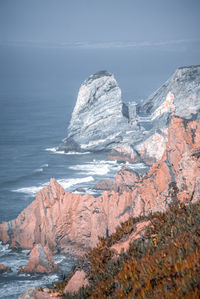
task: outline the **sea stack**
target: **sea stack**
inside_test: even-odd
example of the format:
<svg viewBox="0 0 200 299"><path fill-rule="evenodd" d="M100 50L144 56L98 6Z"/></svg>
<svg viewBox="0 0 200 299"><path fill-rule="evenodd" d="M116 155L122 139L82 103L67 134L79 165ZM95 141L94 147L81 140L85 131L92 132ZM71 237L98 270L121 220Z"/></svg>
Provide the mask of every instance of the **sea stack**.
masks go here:
<svg viewBox="0 0 200 299"><path fill-rule="evenodd" d="M135 136L139 129L136 119L132 120L133 112L132 113L133 107L131 107L131 112L129 116L129 106L122 102L121 90L118 85L117 82L112 74L106 71L100 71L91 76L86 80L84 81L79 90L76 104L73 111L69 127L68 128L68 136L62 142L58 150L71 151L78 151L82 152L87 151L92 151L94 152L103 150L104 151L110 150L118 144L124 143L124 137L128 128L133 130Z"/></svg>

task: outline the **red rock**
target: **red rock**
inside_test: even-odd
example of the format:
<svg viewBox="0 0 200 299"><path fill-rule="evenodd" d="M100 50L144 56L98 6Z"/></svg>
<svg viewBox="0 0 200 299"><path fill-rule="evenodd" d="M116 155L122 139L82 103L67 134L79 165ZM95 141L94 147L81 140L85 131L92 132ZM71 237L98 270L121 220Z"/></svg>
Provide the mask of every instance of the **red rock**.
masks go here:
<svg viewBox="0 0 200 299"><path fill-rule="evenodd" d="M138 182L139 176L139 175L128 167L126 166L124 166L115 176L115 178L117 186L122 188L123 186L126 187L132 187ZM127 192L129 188L126 188L126 190Z"/></svg>
<svg viewBox="0 0 200 299"><path fill-rule="evenodd" d="M33 288L31 288L27 290L26 289L25 293L24 293L17 298L20 299L47 299L51 298L52 299L56 299L61 298L59 293L55 294L55 293L44 292L37 290L39 289Z"/></svg>
<svg viewBox="0 0 200 299"><path fill-rule="evenodd" d="M121 192L111 191L106 191L100 196L96 198L88 194L83 195L68 193L57 183L55 179L50 179L50 184L37 193L36 199L25 210L21 212L17 219L7 223L0 224L0 239L4 242L10 241L12 247L32 248L34 244L40 243L44 246L47 244L51 250L55 252L59 249L67 251L76 250L83 252L96 245L98 241L98 236L105 236L114 232L116 227L122 222L126 221L131 216L147 215L150 211L165 211L171 202L178 199L185 202L189 200L196 201L200 196L200 121L186 121L177 117L172 117L168 132L168 140L166 144L166 149L160 161L154 164L150 169L148 173L141 178L136 178L136 175L124 169L120 174L116 175L116 182L120 183L122 182L131 184L131 189L121 190Z"/></svg>
<svg viewBox="0 0 200 299"><path fill-rule="evenodd" d="M98 182L94 187L94 189L99 190L114 191L118 192L117 191L123 192L121 191L130 191L133 186L138 182L139 176L139 175L127 166L124 166L115 176L115 181L113 181L109 179L103 179Z"/></svg>
<svg viewBox="0 0 200 299"><path fill-rule="evenodd" d="M30 253L29 260L28 264L22 269L21 268L20 272L37 273L48 273L56 271L58 271L58 267L54 262L53 257L51 252L47 246L44 247L40 244L36 244L33 248Z"/></svg>
<svg viewBox="0 0 200 299"><path fill-rule="evenodd" d="M129 249L129 245L135 240L142 237L144 235L145 229L146 227L150 225L150 221L142 221L144 222L137 223L134 231L129 235L128 239L124 240L122 240L119 242L115 244L110 248L118 253L116 254L120 254L121 250L127 251Z"/></svg>
<svg viewBox="0 0 200 299"><path fill-rule="evenodd" d="M123 147L118 147L112 150L110 154L108 155L108 159L112 160L123 161L134 163L138 162L140 161L140 157L138 155L130 146L127 145Z"/></svg>
<svg viewBox="0 0 200 299"><path fill-rule="evenodd" d="M113 190L117 191L118 188L115 182L109 179L103 179L99 181L93 188L93 189L98 190Z"/></svg>
<svg viewBox="0 0 200 299"><path fill-rule="evenodd" d="M76 292L82 287L85 287L90 284L89 283L85 273L83 270L79 270L81 271L76 271L67 284L64 290L64 293L71 292L71 293Z"/></svg>
<svg viewBox="0 0 200 299"><path fill-rule="evenodd" d="M0 273L9 272L13 271L11 269L11 267L3 265L4 264L0 264Z"/></svg>

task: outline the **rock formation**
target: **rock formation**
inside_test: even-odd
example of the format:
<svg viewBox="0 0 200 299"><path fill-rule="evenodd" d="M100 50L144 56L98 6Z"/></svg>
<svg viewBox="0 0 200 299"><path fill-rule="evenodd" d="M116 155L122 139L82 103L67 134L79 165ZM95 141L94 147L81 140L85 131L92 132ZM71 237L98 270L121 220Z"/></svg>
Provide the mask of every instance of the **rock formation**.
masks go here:
<svg viewBox="0 0 200 299"><path fill-rule="evenodd" d="M137 132L139 131L139 127L137 124L136 118L134 119L133 107L131 108L130 117L128 106L122 102L121 91L113 75L105 71L101 71L89 77L81 86L79 91L77 101L72 116L68 130L68 136L63 141L58 150L73 151L91 151L110 150L118 144L126 144L125 136L127 130L132 138L137 139Z"/></svg>
<svg viewBox="0 0 200 299"><path fill-rule="evenodd" d="M119 255L122 249L125 251L127 251L128 250L131 243L135 240L140 238L144 235L146 227L150 226L150 221L143 221L138 223L137 223L134 230L125 240L121 240L113 245L112 245L111 249L113 250Z"/></svg>
<svg viewBox="0 0 200 299"><path fill-rule="evenodd" d="M85 287L90 284L89 283L85 273L83 270L77 270L73 276L71 278L67 284L65 288L64 293L65 293L72 292L70 293L77 292L80 288L81 287Z"/></svg>
<svg viewBox="0 0 200 299"><path fill-rule="evenodd" d="M11 267L3 265L4 264L0 264L0 273L9 272L13 271L11 269Z"/></svg>
<svg viewBox="0 0 200 299"><path fill-rule="evenodd" d="M165 84L150 97L137 105L135 102L127 104L123 103L121 96L121 91L113 75L105 71L99 72L89 77L81 86L68 130L68 135L60 145L59 150L70 151L101 151L99 150L109 151L109 158L119 160L130 161L134 162L139 161L144 161L149 164L159 161L165 151L168 134L169 118L171 114L187 119L195 118L200 119L200 104L199 100L200 94L200 66L180 67Z"/></svg>
<svg viewBox="0 0 200 299"><path fill-rule="evenodd" d="M174 116L171 120L168 132L168 140L166 144L166 149L160 161L156 162L142 178L138 178L134 175L129 177L130 174L119 175L116 179L119 183L125 181L129 183L129 189L121 192L111 191L106 191L100 196L96 198L88 194L83 195L66 192L57 182L55 179L51 179L50 184L38 192L36 198L15 220L0 224L0 239L4 242L10 242L11 247L33 248L34 244L41 243L43 246L48 245L52 251L63 250L69 249L71 253L82 250L82 252L96 245L98 240L98 236L107 236L114 232L116 227L122 222L126 221L130 216L134 217L147 214L150 212L165 211L170 203L177 200L185 202L189 200L196 201L200 196L200 120L187 120Z"/></svg>
<svg viewBox="0 0 200 299"><path fill-rule="evenodd" d="M117 192L130 191L133 186L138 182L140 176L139 175L139 174L134 171L129 167L128 166L124 166L115 176L115 181L114 181L110 179L103 179L98 182L93 188L97 190L113 190Z"/></svg>
<svg viewBox="0 0 200 299"><path fill-rule="evenodd" d="M152 120L154 120L154 127L161 128L161 121L163 126L165 125L170 107L167 103L170 99L169 100L168 95L174 94L175 115L187 119L191 119L193 115L197 115L199 113L200 105L199 99L200 93L200 66L190 66L188 67L181 67L177 69L170 79L165 82L154 94L147 99L141 102L137 107L137 111L139 115L151 115Z"/></svg>
<svg viewBox="0 0 200 299"><path fill-rule="evenodd" d="M30 288L26 290L23 294L18 297L18 299L50 299L48 298L54 299L61 298L59 293L54 293L48 292L51 290L46 290L46 292L44 291L40 291L39 289L32 287L34 288Z"/></svg>
<svg viewBox="0 0 200 299"><path fill-rule="evenodd" d="M29 257L29 261L27 265L23 268L20 269L20 272L37 273L48 273L56 271L58 271L58 267L54 262L53 258L52 253L48 247L46 246L44 247L40 244L36 244L31 251Z"/></svg>

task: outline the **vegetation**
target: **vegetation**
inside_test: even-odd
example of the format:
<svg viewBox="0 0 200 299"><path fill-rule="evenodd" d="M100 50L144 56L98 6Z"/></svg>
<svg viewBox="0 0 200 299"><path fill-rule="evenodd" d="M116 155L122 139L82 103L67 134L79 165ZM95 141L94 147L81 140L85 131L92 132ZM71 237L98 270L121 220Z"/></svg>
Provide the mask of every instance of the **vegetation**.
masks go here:
<svg viewBox="0 0 200 299"><path fill-rule="evenodd" d="M179 203L175 203L171 205L166 213L160 213L152 214L147 217L132 218L117 228L116 232L107 238L101 238L96 248L89 251L82 259L78 267L82 267L86 268L90 286L80 289L78 293L65 295L65 298L143 298L200 298L200 209L200 201L199 203L186 205ZM139 222L150 219L151 225L147 227L144 238L135 240L130 246L127 252L122 251L118 256L109 248L114 244L131 233L134 229L134 225ZM61 283L59 288L64 287L65 283Z"/></svg>

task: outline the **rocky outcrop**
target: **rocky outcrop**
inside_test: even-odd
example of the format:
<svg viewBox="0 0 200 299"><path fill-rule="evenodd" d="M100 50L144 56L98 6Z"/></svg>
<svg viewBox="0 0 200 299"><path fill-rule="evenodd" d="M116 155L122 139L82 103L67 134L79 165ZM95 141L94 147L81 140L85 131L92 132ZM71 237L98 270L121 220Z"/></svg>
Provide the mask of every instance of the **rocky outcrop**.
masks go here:
<svg viewBox="0 0 200 299"><path fill-rule="evenodd" d="M200 66L180 67L167 82L151 96L137 105L135 102L125 104L122 100L121 95L121 91L113 75L104 70L91 76L81 85L76 103L68 129L68 136L61 143L59 150L70 151L109 151L109 158L112 159L133 162L143 161L150 165L160 160L166 148L170 116L173 115L187 119L195 118L200 119L200 104L199 100L200 94Z"/></svg>
<svg viewBox="0 0 200 299"><path fill-rule="evenodd" d="M110 249L113 250L119 255L122 250L126 251L128 250L131 243L137 239L144 237L145 232L145 228L151 225L150 221L144 221L136 224L133 232L126 238L122 240L121 240L113 245L112 246Z"/></svg>
<svg viewBox="0 0 200 299"><path fill-rule="evenodd" d="M4 264L0 264L0 273L9 272L13 271L11 269L11 267L3 265Z"/></svg>
<svg viewBox="0 0 200 299"><path fill-rule="evenodd" d="M178 68L172 76L151 96L140 103L137 107L137 111L139 115L151 115L151 117L154 122L154 126L159 128L165 125L167 121L167 115L171 109L169 104L171 95L175 96L173 100L174 105L175 115L187 119L191 119L195 114L199 120L200 101L199 103L200 91L200 66L190 66L188 67L182 67Z"/></svg>
<svg viewBox="0 0 200 299"><path fill-rule="evenodd" d="M108 156L108 159L112 160L123 161L134 163L136 163L141 161L141 157L140 156L131 146L127 144L123 145L122 144L117 147L113 148L110 152Z"/></svg>
<svg viewBox="0 0 200 299"><path fill-rule="evenodd" d="M52 299L56 299L61 298L59 293L53 293L49 292L49 290L46 291L48 292L42 291L41 291L33 287L34 288L30 288L26 290L23 294L18 297L18 299L47 299L51 298Z"/></svg>
<svg viewBox="0 0 200 299"><path fill-rule="evenodd" d="M138 177L125 171L116 177L116 181L130 183L129 190L125 190L121 192L111 191L106 191L100 196L96 198L88 194L83 195L66 192L57 182L54 178L50 180L50 184L38 192L36 198L25 210L21 212L17 219L7 223L0 224L0 239L4 242L10 242L11 247L15 247L32 248L34 244L41 243L43 246L48 245L52 251L63 250L69 248L75 250L84 251L96 245L98 241L98 236L107 236L114 232L116 227L122 222L126 221L131 216L147 215L150 212L165 211L170 203L177 200L185 202L191 201L196 202L200 195L200 121L187 120L174 116L171 120L168 132L168 140L166 144L166 149L160 161L155 163L143 177Z"/></svg>
<svg viewBox="0 0 200 299"><path fill-rule="evenodd" d="M40 244L36 244L31 251L29 257L29 261L27 265L23 268L20 269L20 272L35 273L48 273L56 271L58 271L58 265L54 263L54 260L52 254L50 250L47 246L44 247Z"/></svg>
<svg viewBox="0 0 200 299"><path fill-rule="evenodd" d="M77 270L71 278L67 284L64 290L64 293L72 293L77 292L81 287L85 287L90 284L89 283L88 279L86 277L86 273L82 270Z"/></svg>
<svg viewBox="0 0 200 299"><path fill-rule="evenodd" d="M97 190L101 190L112 191L110 190L118 191L118 187L116 183L117 182L112 181L114 180L108 179L103 179L99 181L93 188L93 189Z"/></svg>
<svg viewBox="0 0 200 299"><path fill-rule="evenodd" d="M124 166L115 176L115 181L114 181L110 179L103 179L98 182L93 188L97 190L105 190L110 191L112 190L117 192L130 191L133 186L138 182L139 178L139 174L134 171L129 167L128 166Z"/></svg>
<svg viewBox="0 0 200 299"><path fill-rule="evenodd" d="M132 138L137 139L137 132L139 131L139 127L137 123L136 118L134 119L133 107L130 108L130 117L129 114L129 106L128 106L122 102L121 91L113 75L105 71L100 71L84 81L80 88L77 100L68 129L68 134L67 138L63 140L61 145L59 146L59 150L70 151L91 151L110 150L119 144L125 144L124 136L126 135L126 131L130 131Z"/></svg>

